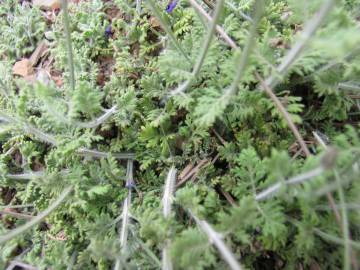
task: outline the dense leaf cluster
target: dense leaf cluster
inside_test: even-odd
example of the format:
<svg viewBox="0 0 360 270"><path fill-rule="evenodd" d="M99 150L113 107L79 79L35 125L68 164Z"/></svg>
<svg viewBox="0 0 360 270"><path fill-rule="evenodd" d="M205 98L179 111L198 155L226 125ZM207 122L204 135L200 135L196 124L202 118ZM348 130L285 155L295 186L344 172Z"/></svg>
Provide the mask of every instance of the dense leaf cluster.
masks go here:
<svg viewBox="0 0 360 270"><path fill-rule="evenodd" d="M239 262L248 269L334 269L355 267L360 242L359 121L360 60L359 35L360 2L356 0L338 0L314 35L283 73L279 68L294 47L305 39L303 31L326 1L265 0L260 18L256 21L255 0L226 0L218 22L239 48L234 49L216 32L197 75L194 68L205 45L209 22L186 1L180 1L171 13L165 13L167 1L92 0L69 4L70 27L75 79L75 86L73 90L64 23L64 11L59 11L53 23L47 22L42 11L25 1L0 0L0 136L1 236L29 221L13 214L20 213L35 216L42 213L71 185L73 192L57 208L35 226L8 241L1 240L1 269L15 260L37 266L41 269L114 269L160 269L163 249L170 243L170 258L175 269L224 269L228 266L196 220L206 220L219 234ZM12 74L11 67L16 61L29 56L41 40L46 41L53 62L47 80L27 81ZM312 155L306 156L288 126L288 121L264 90L256 74L279 81L272 90L298 127ZM178 171L171 216L164 217L162 211L166 175L173 164ZM134 159L134 176L136 187L128 185L129 172L126 168L126 158ZM322 171L299 184L290 184L286 181L314 172ZM276 184L279 188L263 201L258 195ZM233 84L245 54L249 58L237 83ZM214 11L202 1L197 1L211 15ZM52 80L53 74L61 74L61 84ZM126 246L123 239L123 223L127 228ZM185 83L189 84L186 90L173 95ZM248 53L246 47L252 37L254 45ZM328 144L336 148L335 152L325 150ZM123 210L129 206L129 215ZM329 204L329 195L334 205Z"/></svg>

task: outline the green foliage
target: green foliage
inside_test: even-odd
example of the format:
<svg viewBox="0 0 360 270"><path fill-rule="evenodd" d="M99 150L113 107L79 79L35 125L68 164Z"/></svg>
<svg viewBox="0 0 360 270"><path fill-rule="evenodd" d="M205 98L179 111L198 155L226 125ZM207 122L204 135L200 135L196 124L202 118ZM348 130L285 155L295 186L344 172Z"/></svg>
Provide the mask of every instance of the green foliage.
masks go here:
<svg viewBox="0 0 360 270"><path fill-rule="evenodd" d="M31 8L28 2L24 2L20 5L18 1L12 0L7 1L2 1L0 8L0 25L2 34L0 36L0 55L5 58L11 63L15 62L15 60L25 56L32 52L43 38L46 27L45 21L40 12L37 8Z"/></svg>
<svg viewBox="0 0 360 270"><path fill-rule="evenodd" d="M173 247L172 257L174 261L175 265L177 265L178 269L203 269L206 267L214 267L216 259L209 245L207 238L196 229L189 229L182 232L174 242Z"/></svg>
<svg viewBox="0 0 360 270"><path fill-rule="evenodd" d="M70 185L74 187L73 193L41 223L2 245L0 267L6 269L12 260L22 261L43 269L113 269L118 261L124 269L160 269L162 249L169 243L174 269L226 269L227 265L207 237L196 225L189 212L211 224L246 269L340 269L345 261L343 247L319 235L319 230L343 241L343 232L327 200L327 193L332 194L336 208L341 209L335 172L339 174L348 210L348 224L352 239L357 245L360 239L359 184L359 104L358 99L360 67L358 0L337 0L335 6L315 35L294 60L273 91L299 129L313 155L305 158L282 113L262 91L254 72L266 78L275 73L276 68L301 38L299 32L325 1L266 0L264 14L259 23L252 54L237 87L237 94L226 94L236 74L252 22L254 1L242 0L226 1L219 24L240 48L232 50L218 33L213 40L198 76L193 79L191 73L202 46L208 23L187 1L179 1L173 12L165 13L168 1L157 1L161 17L174 35L176 43L168 35L144 0L140 10L135 8L136 1L121 0L109 1L92 0L68 3L75 69L75 89L71 89L62 10L54 13L55 22L46 21L43 12L26 2L3 0L0 5L0 159L1 211L22 204L13 213L36 216L43 211ZM17 59L29 57L39 41L45 39L50 48L48 57L34 71L49 68L49 84L28 81L12 75L12 65ZM301 183L286 184L290 180L321 168L322 147L315 135L314 130L338 150L334 167ZM176 188L170 218L164 219L161 199L167 172L172 165L178 169L177 183L187 180ZM127 185L126 161L120 157L123 152L134 152L134 181L137 188ZM27 222L2 212L1 235ZM129 190L131 194L127 227L128 235L125 247L120 237ZM258 201L255 196L278 184L278 191L264 200ZM191 86L183 93L173 96L169 93L191 78ZM55 85L54 74L62 78ZM104 34L110 24L112 33Z"/></svg>

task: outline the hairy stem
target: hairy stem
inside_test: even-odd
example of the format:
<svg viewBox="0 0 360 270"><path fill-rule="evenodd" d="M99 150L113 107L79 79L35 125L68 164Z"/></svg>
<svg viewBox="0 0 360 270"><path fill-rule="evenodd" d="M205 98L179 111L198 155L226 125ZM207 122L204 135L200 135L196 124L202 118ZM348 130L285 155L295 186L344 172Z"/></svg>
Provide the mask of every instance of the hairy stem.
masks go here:
<svg viewBox="0 0 360 270"><path fill-rule="evenodd" d="M315 228L313 228L313 231L319 236L325 240L329 242L332 242L340 245L344 245L344 243L343 239L338 237L324 232L319 229ZM360 243L352 240L349 240L349 244L350 244L352 248L359 250L360 250Z"/></svg>
<svg viewBox="0 0 360 270"><path fill-rule="evenodd" d="M201 229L207 236L211 242L219 251L221 255L226 262L232 270L241 270L242 268L240 264L237 261L234 255L221 238L219 234L204 220L201 220L194 215L189 209L188 211L193 219L195 220L197 224Z"/></svg>
<svg viewBox="0 0 360 270"><path fill-rule="evenodd" d="M254 22L251 26L251 27L247 41L243 51L241 55L240 61L238 66L236 69L236 73L233 81L230 87L226 90L225 91L223 98L227 100L229 100L231 96L235 95L237 91L239 82L240 82L244 73L250 56L255 45L255 39L257 32L257 27L260 20L262 16L264 7L264 3L263 0L257 0L255 3Z"/></svg>
<svg viewBox="0 0 360 270"><path fill-rule="evenodd" d="M283 185L289 185L302 183L320 175L325 171L322 167L318 167L312 170L296 176L284 182L278 182L263 191L255 196L255 200L257 201L261 201L273 196L280 190Z"/></svg>
<svg viewBox="0 0 360 270"><path fill-rule="evenodd" d="M154 14L157 19L158 19L160 24L167 34L173 44L178 50L185 58L190 64L191 62L191 61L189 57L185 52L179 42L176 38L173 32L163 18L161 12L158 7L153 0L147 0L147 2L150 8Z"/></svg>
<svg viewBox="0 0 360 270"><path fill-rule="evenodd" d="M341 207L342 227L343 236L344 242L344 262L343 269L346 270L350 270L351 266L351 255L350 236L349 227L348 216L347 212L346 205L345 197L343 189L341 185L341 181L338 172L334 169L334 173L337 183L339 184L338 193Z"/></svg>
<svg viewBox="0 0 360 270"><path fill-rule="evenodd" d="M132 189L134 185L133 174L133 160L128 160L127 164L126 181L126 186L128 189L128 194L126 199L124 200L122 212L122 221L120 234L119 239L122 253L126 250L128 237L129 216L129 212L131 207L132 193ZM115 265L115 269L121 269L121 258L117 258Z"/></svg>
<svg viewBox="0 0 360 270"><path fill-rule="evenodd" d="M258 80L259 80L262 87L274 103L275 104L277 108L283 116L288 124L295 137L299 143L303 151L307 157L311 155L309 149L308 149L304 140L295 124L292 120L291 117L280 101L277 97L273 92L272 90L260 76L257 72L256 74L255 74Z"/></svg>
<svg viewBox="0 0 360 270"><path fill-rule="evenodd" d="M209 20L211 21L209 29L207 33L199 56L193 68L190 79L181 84L178 88L173 91L172 91L171 95L176 95L180 93L184 93L192 84L195 78L198 76L210 46L214 33L216 29L217 22L219 19L222 9L224 2L224 0L218 0L217 3L215 10L213 19Z"/></svg>
<svg viewBox="0 0 360 270"><path fill-rule="evenodd" d="M273 74L268 78L266 80L266 84L272 88L276 86L280 80L279 78L287 73L292 65L300 55L311 38L315 33L322 23L326 17L330 12L335 4L335 0L326 0L319 10L305 26L304 29L300 35L298 42L296 43L283 59L281 63L277 68L275 74Z"/></svg>
<svg viewBox="0 0 360 270"><path fill-rule="evenodd" d="M65 36L65 40L67 48L68 60L69 69L70 75L70 82L71 90L74 91L75 89L75 73L74 69L73 52L72 47L71 36L68 9L68 4L67 0L61 0L62 7L63 13L63 21Z"/></svg>
<svg viewBox="0 0 360 270"><path fill-rule="evenodd" d="M165 184L164 192L162 200L163 206L163 215L165 219L169 218L171 214L171 208L173 197L173 193L175 188L176 176L176 170L174 166L172 166L167 176ZM163 248L162 253L162 269L165 270L171 270L173 269L172 262L170 256L170 252L171 242L167 239Z"/></svg>
<svg viewBox="0 0 360 270"><path fill-rule="evenodd" d="M114 105L113 107L107 110L106 111L104 114L97 118L91 121L87 122L75 122L75 125L81 128L96 128L110 118L117 110L117 105Z"/></svg>
<svg viewBox="0 0 360 270"><path fill-rule="evenodd" d="M217 25L216 26L216 30L223 39L230 47L234 49L238 49L238 47L234 41L231 38L224 30L221 26ZM212 19L210 15L203 9L201 5L200 5L194 0L188 0L192 7L195 9L205 18L211 23L212 21Z"/></svg>
<svg viewBox="0 0 360 270"><path fill-rule="evenodd" d="M66 188L55 201L51 204L50 204L48 208L32 219L28 222L21 226L8 232L4 235L0 236L0 244L3 244L8 241L18 236L31 228L39 223L55 210L57 207L61 205L68 195L73 191L73 187L71 186L67 188Z"/></svg>
<svg viewBox="0 0 360 270"><path fill-rule="evenodd" d="M4 120L5 122L12 123L20 124L20 126L26 126L22 128L26 132L35 136L39 140L54 146L58 145L58 142L53 135L47 134L31 125L27 123L23 123L23 122L5 114L0 111L0 119ZM89 157L100 158L107 157L110 153L89 149L82 147L77 150L77 153L82 156ZM133 153L111 153L115 158L120 159L133 159L135 158L135 154Z"/></svg>

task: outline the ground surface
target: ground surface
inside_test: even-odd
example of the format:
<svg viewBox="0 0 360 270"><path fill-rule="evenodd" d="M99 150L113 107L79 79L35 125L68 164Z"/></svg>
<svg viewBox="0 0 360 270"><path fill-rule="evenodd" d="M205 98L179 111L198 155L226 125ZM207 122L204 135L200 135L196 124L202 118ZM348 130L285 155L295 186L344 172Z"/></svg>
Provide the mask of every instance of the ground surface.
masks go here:
<svg viewBox="0 0 360 270"><path fill-rule="evenodd" d="M0 0L0 161L1 269L319 269L358 269L360 230L359 134L360 86L360 2L356 0L315 0L311 1L277 0L176 1L76 0L62 6L60 1L30 1Z"/></svg>

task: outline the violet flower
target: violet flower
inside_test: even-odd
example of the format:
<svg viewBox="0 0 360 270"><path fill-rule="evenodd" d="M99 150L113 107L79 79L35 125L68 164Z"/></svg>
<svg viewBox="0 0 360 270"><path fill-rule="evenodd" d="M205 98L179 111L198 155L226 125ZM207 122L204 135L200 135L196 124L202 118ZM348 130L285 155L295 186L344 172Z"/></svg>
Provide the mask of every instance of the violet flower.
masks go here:
<svg viewBox="0 0 360 270"><path fill-rule="evenodd" d="M171 13L174 9L176 6L178 2L178 0L171 0L169 4L167 6L166 11L167 13Z"/></svg>
<svg viewBox="0 0 360 270"><path fill-rule="evenodd" d="M111 37L113 33L112 29L112 25L111 24L107 26L105 30L105 36L106 38L110 38Z"/></svg>

